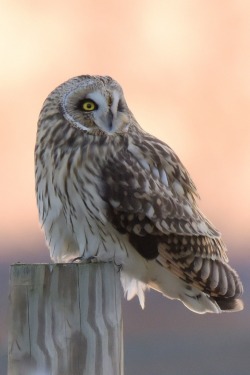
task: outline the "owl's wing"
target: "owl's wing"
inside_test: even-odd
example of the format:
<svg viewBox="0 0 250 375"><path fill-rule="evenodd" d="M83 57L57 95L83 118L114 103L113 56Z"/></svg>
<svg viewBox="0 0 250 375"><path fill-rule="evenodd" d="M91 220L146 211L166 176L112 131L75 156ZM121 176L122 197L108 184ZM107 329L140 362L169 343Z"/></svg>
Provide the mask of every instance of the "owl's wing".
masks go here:
<svg viewBox="0 0 250 375"><path fill-rule="evenodd" d="M224 247L220 239L220 234L198 209L195 199L198 194L189 174L176 155L168 146L150 135L145 134L142 141L139 137L136 142L130 140L125 147L120 148L104 168L102 177L104 185L100 193L109 206L109 214L115 226L121 231L132 233L139 237L168 235L169 242L172 238L182 238L185 253L194 251L201 256L214 258L227 259ZM179 242L174 245L180 256L182 252ZM197 236L196 244L193 242Z"/></svg>
<svg viewBox="0 0 250 375"><path fill-rule="evenodd" d="M108 204L108 211L109 219L117 230L128 235L129 241L142 256L147 259L155 259L161 264L183 280L212 295L235 296L243 291L237 275L227 264L226 249L218 232L199 210L195 202L196 189L187 171L173 151L166 145L149 135L145 135L142 142L129 141L127 146L118 150L103 170L104 187L102 192L103 198Z"/></svg>

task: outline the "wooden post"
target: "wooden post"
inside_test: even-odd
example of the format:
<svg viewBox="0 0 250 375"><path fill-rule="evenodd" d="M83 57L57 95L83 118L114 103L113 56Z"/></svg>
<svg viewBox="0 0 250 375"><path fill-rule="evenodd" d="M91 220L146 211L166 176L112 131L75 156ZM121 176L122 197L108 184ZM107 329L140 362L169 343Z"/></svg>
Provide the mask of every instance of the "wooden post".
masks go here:
<svg viewBox="0 0 250 375"><path fill-rule="evenodd" d="M121 305L121 290L119 272L113 263L96 263L92 264L73 263L69 264L16 264L11 267L10 282L10 303L8 375L123 375L123 343Z"/></svg>

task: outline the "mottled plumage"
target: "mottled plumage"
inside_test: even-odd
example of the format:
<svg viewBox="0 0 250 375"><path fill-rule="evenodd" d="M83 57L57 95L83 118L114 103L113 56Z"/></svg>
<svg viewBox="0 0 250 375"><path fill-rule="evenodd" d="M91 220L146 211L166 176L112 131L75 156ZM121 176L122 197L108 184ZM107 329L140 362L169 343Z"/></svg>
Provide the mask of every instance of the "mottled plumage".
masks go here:
<svg viewBox="0 0 250 375"><path fill-rule="evenodd" d="M127 105L121 88L118 83L109 77L93 76L81 76L69 80L54 90L45 101L39 119L35 153L36 167L36 191L40 218L46 237L52 259L56 262L66 262L80 256L83 260L112 261L121 266L121 281L128 299L137 294L144 307L144 291L148 286L157 290L172 299L179 299L190 309L198 313L242 310L243 304L239 298L242 293L242 285L237 274L227 263L226 249L218 232L199 210L196 203L197 191L187 171L171 148L161 141L141 129Z"/></svg>

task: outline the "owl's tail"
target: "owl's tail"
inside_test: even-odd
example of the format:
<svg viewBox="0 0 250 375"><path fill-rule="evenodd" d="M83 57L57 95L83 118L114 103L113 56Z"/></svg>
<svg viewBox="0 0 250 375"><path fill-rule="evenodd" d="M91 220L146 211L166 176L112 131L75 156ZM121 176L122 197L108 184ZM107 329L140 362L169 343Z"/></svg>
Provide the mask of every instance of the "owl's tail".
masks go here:
<svg viewBox="0 0 250 375"><path fill-rule="evenodd" d="M214 296L201 290L195 286L180 279L171 272L156 261L150 261L149 272L150 281L148 283L150 287L160 292L167 297L171 299L179 299L186 307L194 312L201 314L209 312L212 313L219 313L223 311L239 311L243 309L243 303L238 297L237 293L232 297L223 297L222 295Z"/></svg>
<svg viewBox="0 0 250 375"><path fill-rule="evenodd" d="M131 248L129 254L124 263L121 272L121 281L125 295L129 301L137 294L142 308L144 308L145 300L145 293L146 289L151 288L162 293L167 298L180 300L189 309L196 313L203 314L208 312L213 313L219 313L223 311L239 311L243 309L243 303L239 298L243 291L242 285L236 272L226 263L215 263L214 267L218 265L220 269L218 273L219 278L216 283L217 287L211 292L204 289L204 285L200 284L194 278L192 282L185 282L180 275L175 275L173 271L168 269L164 258L158 257L157 259L151 260L147 260L141 256L138 252Z"/></svg>

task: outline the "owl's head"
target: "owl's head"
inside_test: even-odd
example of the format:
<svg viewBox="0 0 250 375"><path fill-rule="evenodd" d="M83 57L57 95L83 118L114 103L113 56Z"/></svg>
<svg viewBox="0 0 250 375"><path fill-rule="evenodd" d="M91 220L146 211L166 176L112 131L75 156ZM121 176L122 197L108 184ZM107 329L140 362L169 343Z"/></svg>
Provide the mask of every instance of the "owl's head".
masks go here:
<svg viewBox="0 0 250 375"><path fill-rule="evenodd" d="M128 131L129 126L132 114L129 110L124 97L122 89L119 84L110 77L106 76L93 76L85 75L70 79L55 89L48 98L48 101L53 101L54 106L56 101L62 116L70 125L79 129L85 132L91 133L102 132L108 134L119 133L123 133Z"/></svg>

